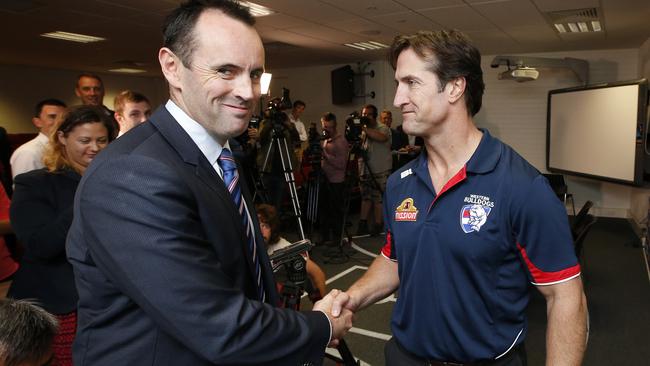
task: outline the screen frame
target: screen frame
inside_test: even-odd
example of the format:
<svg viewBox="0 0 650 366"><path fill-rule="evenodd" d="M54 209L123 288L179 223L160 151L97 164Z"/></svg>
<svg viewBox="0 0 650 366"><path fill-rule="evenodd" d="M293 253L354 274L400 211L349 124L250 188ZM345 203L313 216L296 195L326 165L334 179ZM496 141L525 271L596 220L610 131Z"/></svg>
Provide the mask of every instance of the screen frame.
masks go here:
<svg viewBox="0 0 650 366"><path fill-rule="evenodd" d="M646 153L646 147L648 136L647 126L648 122L648 83L646 78L632 80L598 84L551 90L548 92L547 103L546 147L546 168L548 172L565 174L577 176L604 181L637 186L644 186L644 160L650 158ZM576 171L568 170L556 167L550 166L551 122L552 96L557 94L577 92L590 90L625 86L638 85L637 106L637 118L636 125L641 137L635 140L634 165L634 171L632 180L619 179L614 177L602 176Z"/></svg>

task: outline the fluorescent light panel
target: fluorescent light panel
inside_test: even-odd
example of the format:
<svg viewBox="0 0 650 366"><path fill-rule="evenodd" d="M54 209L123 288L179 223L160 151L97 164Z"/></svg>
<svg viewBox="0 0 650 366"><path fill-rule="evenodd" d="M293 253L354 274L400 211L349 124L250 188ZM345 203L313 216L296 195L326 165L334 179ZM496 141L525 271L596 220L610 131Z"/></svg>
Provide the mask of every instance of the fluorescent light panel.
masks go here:
<svg viewBox="0 0 650 366"><path fill-rule="evenodd" d="M260 17L265 16L276 13L273 10L264 6L247 1L240 1L241 6L247 7L253 16L258 17Z"/></svg>
<svg viewBox="0 0 650 366"><path fill-rule="evenodd" d="M44 37L76 42L81 43L88 43L102 41L106 40L106 38L99 37L81 34L68 32L58 31L53 32L44 33L40 35Z"/></svg>
<svg viewBox="0 0 650 366"><path fill-rule="evenodd" d="M147 71L142 69L128 68L118 68L116 69L112 69L108 70L109 72L120 73L132 74L143 73Z"/></svg>
<svg viewBox="0 0 650 366"><path fill-rule="evenodd" d="M596 20L596 21L585 22L581 21L579 22L557 23L553 24L558 33L575 33L594 32L598 32L602 31L602 28L600 22Z"/></svg>
<svg viewBox="0 0 650 366"><path fill-rule="evenodd" d="M344 45L349 47L365 51L366 50L374 50L379 49L388 48L389 46L379 42L371 41L367 41L363 42L347 43Z"/></svg>

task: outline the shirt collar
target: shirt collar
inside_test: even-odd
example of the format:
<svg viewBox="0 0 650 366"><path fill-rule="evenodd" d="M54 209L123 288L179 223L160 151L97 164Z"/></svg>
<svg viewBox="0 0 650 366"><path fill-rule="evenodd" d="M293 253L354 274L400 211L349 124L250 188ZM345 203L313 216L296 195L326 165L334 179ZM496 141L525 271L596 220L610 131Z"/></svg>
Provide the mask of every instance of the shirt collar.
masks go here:
<svg viewBox="0 0 650 366"><path fill-rule="evenodd" d="M484 174L493 170L496 166L500 158L502 149L500 147L500 142L490 135L489 131L486 129L479 128L483 135L477 148L466 164L466 171L469 173ZM414 171L418 171L425 176L428 176L427 154L425 147L422 152L418 157L414 167Z"/></svg>
<svg viewBox="0 0 650 366"><path fill-rule="evenodd" d="M178 123L183 128L207 159L212 166L218 167L217 161L223 148L230 148L228 142L226 142L225 146L221 146L212 135L211 136L204 127L188 115L170 99L166 104L165 107Z"/></svg>
<svg viewBox="0 0 650 366"><path fill-rule="evenodd" d="M477 148L469 160L466 164L467 173L468 172L480 174L484 174L494 170L500 158L502 149L499 141L491 136L487 129L479 129L483 134L483 135Z"/></svg>

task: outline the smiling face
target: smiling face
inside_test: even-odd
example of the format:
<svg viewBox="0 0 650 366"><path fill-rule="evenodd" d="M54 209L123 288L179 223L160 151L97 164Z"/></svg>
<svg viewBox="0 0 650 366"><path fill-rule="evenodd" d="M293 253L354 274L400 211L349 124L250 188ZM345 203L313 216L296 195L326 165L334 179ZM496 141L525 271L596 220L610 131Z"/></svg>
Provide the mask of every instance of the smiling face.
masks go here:
<svg viewBox="0 0 650 366"><path fill-rule="evenodd" d="M427 135L433 131L445 120L449 112L449 104L446 91L447 85L441 87L437 75L427 69L428 64L410 48L402 51L397 60L395 75L397 86L396 94L394 100L394 106L401 109L403 120L402 124L404 132L410 135L421 136Z"/></svg>
<svg viewBox="0 0 650 366"><path fill-rule="evenodd" d="M78 125L65 135L62 131L59 131L57 136L59 141L63 147L64 154L74 169L82 174L94 158L98 152L105 148L109 141L108 132L105 126L100 122L90 122Z"/></svg>
<svg viewBox="0 0 650 366"><path fill-rule="evenodd" d="M222 144L229 138L240 134L245 131L257 100L260 95L260 80L264 64L264 52L261 40L254 28L227 16L218 10L210 9L201 14L193 30L194 46L189 62L190 68L186 67L170 50L163 48L159 55L164 74L170 84L170 90L173 101L190 116L204 127Z"/></svg>
<svg viewBox="0 0 650 366"><path fill-rule="evenodd" d="M83 105L90 105L101 106L103 102L104 94L104 89L101 81L95 78L87 76L81 76L78 81L75 91L76 95L81 99Z"/></svg>

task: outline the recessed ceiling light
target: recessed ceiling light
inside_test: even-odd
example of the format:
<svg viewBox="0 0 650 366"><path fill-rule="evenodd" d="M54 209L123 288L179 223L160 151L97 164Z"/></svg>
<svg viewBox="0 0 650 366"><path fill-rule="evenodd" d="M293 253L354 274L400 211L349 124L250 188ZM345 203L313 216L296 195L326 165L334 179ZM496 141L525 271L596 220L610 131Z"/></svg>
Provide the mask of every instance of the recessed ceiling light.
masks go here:
<svg viewBox="0 0 650 366"><path fill-rule="evenodd" d="M581 32L589 32L589 27L588 29L587 23L583 22L577 22L578 26Z"/></svg>
<svg viewBox="0 0 650 366"><path fill-rule="evenodd" d="M389 46L379 42L371 41L365 41L367 42L363 42L347 43L343 45L354 48L365 51L366 50L373 50L385 48L388 48Z"/></svg>
<svg viewBox="0 0 650 366"><path fill-rule="evenodd" d="M579 30L576 24L572 22L567 23L567 24L571 32L575 32L575 33L579 32Z"/></svg>
<svg viewBox="0 0 650 366"><path fill-rule="evenodd" d="M592 21L591 23L594 31L597 32L602 30L601 25L599 21Z"/></svg>
<svg viewBox="0 0 650 366"><path fill-rule="evenodd" d="M108 70L109 72L120 73L132 74L143 73L147 71L142 69L128 68L118 68L116 69L112 69Z"/></svg>
<svg viewBox="0 0 650 366"><path fill-rule="evenodd" d="M563 24L554 24L555 28L557 29L559 33L566 33L566 29Z"/></svg>
<svg viewBox="0 0 650 366"><path fill-rule="evenodd" d="M252 15L256 17L260 17L270 15L276 13L273 10L264 6L247 1L240 1L240 4L245 7L248 8Z"/></svg>
<svg viewBox="0 0 650 366"><path fill-rule="evenodd" d="M106 40L106 38L99 37L81 34L68 32L58 31L53 32L44 33L40 36L45 37L75 42L84 43L88 43L102 41Z"/></svg>

